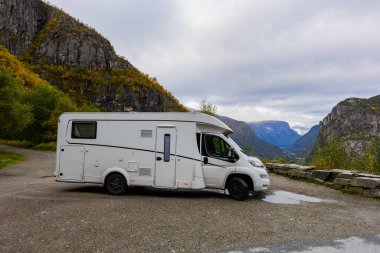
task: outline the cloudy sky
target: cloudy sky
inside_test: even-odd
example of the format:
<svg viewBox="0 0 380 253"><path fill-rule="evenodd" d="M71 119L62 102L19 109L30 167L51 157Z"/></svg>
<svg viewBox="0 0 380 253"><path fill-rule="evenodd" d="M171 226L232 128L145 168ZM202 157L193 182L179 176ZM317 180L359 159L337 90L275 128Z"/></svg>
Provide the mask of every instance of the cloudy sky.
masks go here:
<svg viewBox="0 0 380 253"><path fill-rule="evenodd" d="M125 57L140 70L157 78L162 85L169 90L184 104L197 109L201 100L206 97L208 101L217 105L219 114L246 121L273 120L284 120L293 125L311 126L323 119L339 101L349 97L369 97L380 94L380 1L319 0L140 0L50 0L49 2L94 28L112 42L118 54Z"/></svg>

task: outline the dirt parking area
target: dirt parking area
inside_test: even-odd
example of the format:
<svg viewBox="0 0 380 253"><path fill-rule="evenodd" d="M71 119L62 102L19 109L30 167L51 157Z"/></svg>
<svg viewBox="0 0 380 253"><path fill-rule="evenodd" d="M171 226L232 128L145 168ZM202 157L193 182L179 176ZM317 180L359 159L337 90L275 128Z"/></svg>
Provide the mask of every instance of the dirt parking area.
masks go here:
<svg viewBox="0 0 380 253"><path fill-rule="evenodd" d="M99 185L59 183L54 181L55 154L51 152L41 152L1 146L5 150L23 153L28 160L0 170L0 252L210 252L227 251L256 246L317 239L324 240L352 236L368 236L380 234L380 200L347 194L319 185L297 181L272 174L270 176L272 185L270 191L253 196L242 202L233 200L220 191L175 191L138 188L130 189L126 196L111 196L105 193ZM299 204L281 204L262 201L266 196L277 191L287 191L321 199L321 202L303 202Z"/></svg>

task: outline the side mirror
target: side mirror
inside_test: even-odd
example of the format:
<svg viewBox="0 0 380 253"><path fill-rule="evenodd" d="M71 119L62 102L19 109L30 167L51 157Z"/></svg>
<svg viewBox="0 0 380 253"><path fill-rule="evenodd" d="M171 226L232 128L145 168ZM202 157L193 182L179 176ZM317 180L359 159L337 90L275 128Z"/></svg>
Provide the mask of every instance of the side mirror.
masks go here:
<svg viewBox="0 0 380 253"><path fill-rule="evenodd" d="M227 157L228 155L228 159L230 162L234 162L236 161L235 157L235 153L236 154L234 149L232 148L230 148L228 149L228 153Z"/></svg>

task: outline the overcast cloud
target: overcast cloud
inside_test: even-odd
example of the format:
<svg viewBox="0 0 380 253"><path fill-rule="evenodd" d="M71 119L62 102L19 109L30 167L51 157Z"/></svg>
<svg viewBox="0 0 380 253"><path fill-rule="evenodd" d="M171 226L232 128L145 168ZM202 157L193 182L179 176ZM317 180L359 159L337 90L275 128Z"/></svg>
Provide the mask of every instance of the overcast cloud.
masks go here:
<svg viewBox="0 0 380 253"><path fill-rule="evenodd" d="M369 97L380 94L380 1L284 0L155 0L51 0L50 2L68 13L93 27L111 41L119 55L125 56L129 61L142 71L156 77L161 84L170 91L185 105L196 108L203 97L217 105L219 114L246 121L271 120L284 120L294 125L312 126L324 118L339 101L349 97Z"/></svg>

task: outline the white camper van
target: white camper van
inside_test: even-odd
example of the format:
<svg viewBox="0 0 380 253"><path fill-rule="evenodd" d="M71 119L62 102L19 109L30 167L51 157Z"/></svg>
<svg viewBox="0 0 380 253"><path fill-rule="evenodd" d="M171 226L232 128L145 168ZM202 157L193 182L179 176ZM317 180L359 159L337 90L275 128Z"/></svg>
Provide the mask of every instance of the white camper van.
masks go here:
<svg viewBox="0 0 380 253"><path fill-rule="evenodd" d="M139 186L146 186L160 188L183 189L201 189L206 188L227 189L231 197L238 200L244 200L252 191L260 191L268 188L270 184L267 172L263 164L256 158L245 155L237 144L228 135L233 132L228 126L216 118L202 113L65 113L60 116L58 127L57 144L56 181L68 182L98 183L103 185L110 194L124 194L128 187Z"/></svg>

